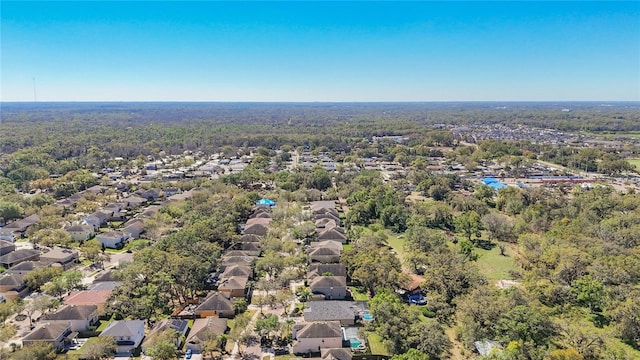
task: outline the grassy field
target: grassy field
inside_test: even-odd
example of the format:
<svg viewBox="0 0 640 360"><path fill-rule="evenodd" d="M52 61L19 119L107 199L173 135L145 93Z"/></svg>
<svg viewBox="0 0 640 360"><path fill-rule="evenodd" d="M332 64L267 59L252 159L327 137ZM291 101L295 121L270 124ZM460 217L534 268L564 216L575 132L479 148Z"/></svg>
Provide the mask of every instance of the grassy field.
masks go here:
<svg viewBox="0 0 640 360"><path fill-rule="evenodd" d="M371 351L371 354L376 355L386 355L386 356L390 355L382 343L382 338L378 335L374 333L369 332L367 336L367 341Z"/></svg>
<svg viewBox="0 0 640 360"><path fill-rule="evenodd" d="M510 270L517 270L517 266L515 263L515 259L512 253L507 248L506 252L507 256L500 255L500 250L498 246L496 246L489 250L478 248L474 248L474 253L477 253L479 257L476 262L482 274L485 275L490 282L502 279L512 279L512 277L509 273Z"/></svg>
<svg viewBox="0 0 640 360"><path fill-rule="evenodd" d="M634 166L635 166L636 169L640 171L640 159L627 159L630 164Z"/></svg>
<svg viewBox="0 0 640 360"><path fill-rule="evenodd" d="M397 254L400 261L404 263L405 253L406 255L404 248L404 238L402 238L398 237L403 235L399 235L389 232L388 232L387 236L388 234L387 244L393 248Z"/></svg>
<svg viewBox="0 0 640 360"><path fill-rule="evenodd" d="M351 292L354 300L357 301L367 301L369 300L366 292L362 289L358 287L354 286L350 286L349 289Z"/></svg>

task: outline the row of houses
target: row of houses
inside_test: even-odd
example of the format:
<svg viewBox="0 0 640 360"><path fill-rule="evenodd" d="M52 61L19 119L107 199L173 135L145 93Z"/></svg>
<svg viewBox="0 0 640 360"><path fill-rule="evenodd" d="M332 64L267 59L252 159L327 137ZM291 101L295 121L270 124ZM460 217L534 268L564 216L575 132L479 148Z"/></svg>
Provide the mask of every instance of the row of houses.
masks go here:
<svg viewBox="0 0 640 360"><path fill-rule="evenodd" d="M304 322L294 325L292 330L293 340L293 353L298 354L315 354L319 353L321 358L330 359L350 360L352 356L347 339L342 326L355 323L356 310L351 301L342 301L348 298L347 283L347 273L345 265L340 263L340 259L343 249L343 244L347 243L346 231L341 226L340 215L334 201L318 201L311 204L311 214L316 226L315 235L308 247L309 264L307 270L306 281L312 295L311 301L306 304L303 314ZM342 310L343 305L349 308L346 315Z"/></svg>
<svg viewBox="0 0 640 360"><path fill-rule="evenodd" d="M24 276L30 272L40 268L51 266L55 267L59 267L65 270L77 263L79 254L77 250L59 248L38 250L32 249L22 249L16 250L15 244L0 239L0 266L7 269L0 277L0 293L5 300L14 300L19 298L23 298L29 293L29 289L24 281Z"/></svg>

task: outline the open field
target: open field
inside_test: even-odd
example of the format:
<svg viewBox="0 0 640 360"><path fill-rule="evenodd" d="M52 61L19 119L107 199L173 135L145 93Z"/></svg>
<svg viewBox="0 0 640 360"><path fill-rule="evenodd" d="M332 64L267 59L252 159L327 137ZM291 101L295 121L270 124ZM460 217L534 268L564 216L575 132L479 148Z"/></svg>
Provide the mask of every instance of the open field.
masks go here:
<svg viewBox="0 0 640 360"><path fill-rule="evenodd" d="M369 332L367 337L368 343L369 346L372 354L377 355L390 355L382 343L382 338L378 335L374 333L370 332Z"/></svg>
<svg viewBox="0 0 640 360"><path fill-rule="evenodd" d="M627 160L631 165L635 166L635 167L639 172L640 170L640 159L627 159Z"/></svg>
<svg viewBox="0 0 640 360"><path fill-rule="evenodd" d="M397 254L399 259L402 263L404 262L406 251L405 253L404 246L404 238L398 237L403 235L398 235L391 232L388 232L387 244L393 248Z"/></svg>
<svg viewBox="0 0 640 360"><path fill-rule="evenodd" d="M494 282L495 280L506 279L512 279L512 277L509 273L510 270L517 270L517 266L515 263L515 258L512 250L507 247L506 254L507 256L500 255L500 250L498 246L496 246L491 249L487 250L480 248L474 248L474 252L478 254L479 256L476 262L478 267L483 275L488 279L490 283Z"/></svg>

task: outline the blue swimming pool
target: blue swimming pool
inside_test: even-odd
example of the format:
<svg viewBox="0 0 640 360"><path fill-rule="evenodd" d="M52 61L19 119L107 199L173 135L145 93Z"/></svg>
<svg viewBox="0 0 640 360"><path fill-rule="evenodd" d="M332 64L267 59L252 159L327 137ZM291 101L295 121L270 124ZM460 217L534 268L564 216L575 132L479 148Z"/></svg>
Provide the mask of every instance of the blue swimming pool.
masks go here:
<svg viewBox="0 0 640 360"><path fill-rule="evenodd" d="M366 321L371 321L375 318L368 312L363 312L362 315L362 319Z"/></svg>
<svg viewBox="0 0 640 360"><path fill-rule="evenodd" d="M350 338L349 340L351 348L356 349L362 345L361 341L357 339L353 338Z"/></svg>

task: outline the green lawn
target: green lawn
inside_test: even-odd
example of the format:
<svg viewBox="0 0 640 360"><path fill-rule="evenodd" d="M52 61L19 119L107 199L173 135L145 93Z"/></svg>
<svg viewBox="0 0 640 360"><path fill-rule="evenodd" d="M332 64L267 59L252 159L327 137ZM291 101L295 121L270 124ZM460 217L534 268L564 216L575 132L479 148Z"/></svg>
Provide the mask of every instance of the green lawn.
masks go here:
<svg viewBox="0 0 640 360"><path fill-rule="evenodd" d="M350 286L349 289L351 291L354 301L368 301L369 299L365 290L354 286Z"/></svg>
<svg viewBox="0 0 640 360"><path fill-rule="evenodd" d="M479 248L474 248L473 251L479 256L476 262L482 274L485 275L490 282L502 279L512 279L512 277L509 273L509 270L517 270L517 266L512 253L511 255L508 249L506 253L509 256L504 256L500 255L500 250L498 246L496 246L490 250L486 250Z"/></svg>
<svg viewBox="0 0 640 360"><path fill-rule="evenodd" d="M352 247L352 245L350 244L343 244L343 251L346 251L351 249Z"/></svg>
<svg viewBox="0 0 640 360"><path fill-rule="evenodd" d="M627 160L631 165L635 166L635 167L639 172L640 170L640 159L627 159Z"/></svg>
<svg viewBox="0 0 640 360"><path fill-rule="evenodd" d="M382 338L377 334L369 332L367 336L367 341L370 348L371 354L376 355L383 355L388 356L390 355L386 348L384 347L382 343Z"/></svg>
<svg viewBox="0 0 640 360"><path fill-rule="evenodd" d="M404 236L402 235L395 234L391 232L388 232L387 244L393 248L397 254L399 258L400 261L403 262L405 257L404 242L404 238L400 238L399 236Z"/></svg>

